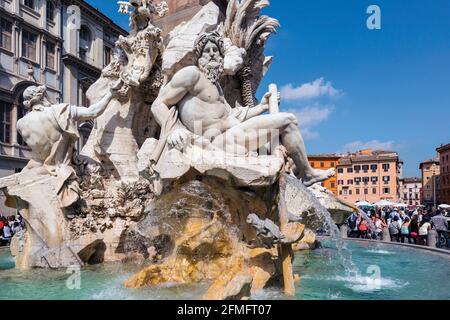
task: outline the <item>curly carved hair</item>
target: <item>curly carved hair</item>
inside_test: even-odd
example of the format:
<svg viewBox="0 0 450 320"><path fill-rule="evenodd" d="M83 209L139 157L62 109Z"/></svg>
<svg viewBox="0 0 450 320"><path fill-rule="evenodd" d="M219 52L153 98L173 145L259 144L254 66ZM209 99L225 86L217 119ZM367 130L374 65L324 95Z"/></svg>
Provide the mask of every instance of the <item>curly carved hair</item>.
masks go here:
<svg viewBox="0 0 450 320"><path fill-rule="evenodd" d="M198 63L198 61L201 57L204 49L207 44L207 43L211 42L217 45L217 46L222 57L225 55L225 47L224 42L222 37L218 31L213 31L215 32L205 33L201 34L196 40L194 46L195 63Z"/></svg>

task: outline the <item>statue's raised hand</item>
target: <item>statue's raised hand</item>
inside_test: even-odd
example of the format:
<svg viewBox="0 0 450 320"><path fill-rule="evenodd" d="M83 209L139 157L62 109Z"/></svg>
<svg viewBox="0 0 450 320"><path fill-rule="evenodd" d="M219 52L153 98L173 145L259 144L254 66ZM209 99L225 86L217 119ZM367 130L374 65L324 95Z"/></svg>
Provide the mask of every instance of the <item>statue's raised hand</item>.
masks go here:
<svg viewBox="0 0 450 320"><path fill-rule="evenodd" d="M182 151L191 139L192 137L192 133L186 129L182 128L181 129L177 129L168 135L167 141L169 145L170 148L173 148Z"/></svg>
<svg viewBox="0 0 450 320"><path fill-rule="evenodd" d="M263 112L265 112L269 110L270 106L270 98L272 95L272 93L268 92L263 96L263 97L260 104L263 109Z"/></svg>

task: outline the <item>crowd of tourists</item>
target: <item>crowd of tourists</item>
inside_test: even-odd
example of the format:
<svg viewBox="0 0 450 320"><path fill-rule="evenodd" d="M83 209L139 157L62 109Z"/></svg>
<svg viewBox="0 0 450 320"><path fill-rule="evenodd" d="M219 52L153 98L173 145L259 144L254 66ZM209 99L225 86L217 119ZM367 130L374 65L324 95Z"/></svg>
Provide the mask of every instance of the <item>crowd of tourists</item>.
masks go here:
<svg viewBox="0 0 450 320"><path fill-rule="evenodd" d="M0 246L4 246L9 245L10 242L13 236L17 233L21 231L25 228L25 223L21 215L19 214L15 216L3 217L5 216L0 216Z"/></svg>
<svg viewBox="0 0 450 320"><path fill-rule="evenodd" d="M394 208L387 207L383 208L368 208L359 212L355 212L347 219L346 223L348 227L348 237L379 240L397 242L421 245L427 245L428 234L433 229L437 231L439 239L443 241L445 246L450 246L448 231L448 220L447 216L450 212L443 209L433 210L435 209L426 209L418 208L413 210L409 210L401 208ZM391 239L384 239L388 237Z"/></svg>

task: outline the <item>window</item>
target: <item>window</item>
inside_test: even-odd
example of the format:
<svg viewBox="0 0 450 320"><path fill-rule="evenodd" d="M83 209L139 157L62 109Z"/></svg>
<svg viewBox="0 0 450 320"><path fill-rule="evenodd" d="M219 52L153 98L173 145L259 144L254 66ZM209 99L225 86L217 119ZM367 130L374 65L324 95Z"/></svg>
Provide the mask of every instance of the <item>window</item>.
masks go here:
<svg viewBox="0 0 450 320"><path fill-rule="evenodd" d="M359 173L360 169L361 171L361 166L359 165L355 165L354 168L355 172L358 173Z"/></svg>
<svg viewBox="0 0 450 320"><path fill-rule="evenodd" d="M27 31L23 30L22 33L22 56L33 61L36 61L36 49L37 35L31 33Z"/></svg>
<svg viewBox="0 0 450 320"><path fill-rule="evenodd" d="M90 105L90 102L87 96L88 87L82 86L81 89L82 97L81 95L82 106L87 107L91 106Z"/></svg>
<svg viewBox="0 0 450 320"><path fill-rule="evenodd" d="M335 162L331 162L330 165L331 167L335 167Z"/></svg>
<svg viewBox="0 0 450 320"><path fill-rule="evenodd" d="M354 180L354 181L357 186L360 185L361 181L361 178L360 177L356 177Z"/></svg>
<svg viewBox="0 0 450 320"><path fill-rule="evenodd" d="M362 168L365 174L366 173L367 173L369 169L369 166L367 165L363 165Z"/></svg>
<svg viewBox="0 0 450 320"><path fill-rule="evenodd" d="M46 19L49 20L53 20L54 18L55 6L53 2L51 1L47 1L46 14Z"/></svg>
<svg viewBox="0 0 450 320"><path fill-rule="evenodd" d="M390 192L390 188L383 188L383 193L385 194L389 194Z"/></svg>
<svg viewBox="0 0 450 320"><path fill-rule="evenodd" d="M344 172L343 168L339 168L338 171L339 174L345 173Z"/></svg>
<svg viewBox="0 0 450 320"><path fill-rule="evenodd" d="M378 183L378 177L371 177L372 184L375 185Z"/></svg>
<svg viewBox="0 0 450 320"><path fill-rule="evenodd" d="M353 173L353 168L347 168L347 173Z"/></svg>
<svg viewBox="0 0 450 320"><path fill-rule="evenodd" d="M315 167L315 163L313 162L311 162L311 167L314 168Z"/></svg>
<svg viewBox="0 0 450 320"><path fill-rule="evenodd" d="M34 10L35 9L35 5L34 0L24 0L24 5Z"/></svg>
<svg viewBox="0 0 450 320"><path fill-rule="evenodd" d="M388 184L390 181L390 176L384 176L383 178L384 184Z"/></svg>
<svg viewBox="0 0 450 320"><path fill-rule="evenodd" d="M90 51L91 45L91 34L89 30L86 26L81 26L79 33L80 43L79 51L79 55L82 60L86 60Z"/></svg>
<svg viewBox="0 0 450 320"><path fill-rule="evenodd" d="M348 186L349 185L353 185L353 182L355 182L351 179L347 181Z"/></svg>
<svg viewBox="0 0 450 320"><path fill-rule="evenodd" d="M363 181L366 186L369 182L369 177L363 177Z"/></svg>
<svg viewBox="0 0 450 320"><path fill-rule="evenodd" d="M383 164L382 167L384 171L385 172L389 171L390 167L390 164Z"/></svg>
<svg viewBox="0 0 450 320"><path fill-rule="evenodd" d="M1 36L0 41L0 47L5 49L11 51L12 47L11 43L12 35L12 23L6 20L2 19L0 21Z"/></svg>
<svg viewBox="0 0 450 320"><path fill-rule="evenodd" d="M0 102L0 142L8 144L11 144L11 115L12 105L5 102Z"/></svg>
<svg viewBox="0 0 450 320"><path fill-rule="evenodd" d="M377 171L378 169L378 165L371 165L370 168L373 173Z"/></svg>
<svg viewBox="0 0 450 320"><path fill-rule="evenodd" d="M349 190L349 195L352 195L352 190Z"/></svg>
<svg viewBox="0 0 450 320"><path fill-rule="evenodd" d="M341 195L341 197L343 193L341 189L339 192L339 195Z"/></svg>
<svg viewBox="0 0 450 320"><path fill-rule="evenodd" d="M377 188L372 188L372 194L377 194Z"/></svg>
<svg viewBox="0 0 450 320"><path fill-rule="evenodd" d="M46 45L46 66L51 69L54 70L56 70L55 57L55 44L51 43L52 42L47 42Z"/></svg>
<svg viewBox="0 0 450 320"><path fill-rule="evenodd" d="M338 185L344 185L344 180L338 180Z"/></svg>
<svg viewBox="0 0 450 320"><path fill-rule="evenodd" d="M320 165L321 168L324 168L325 166L324 162L321 162Z"/></svg>
<svg viewBox="0 0 450 320"><path fill-rule="evenodd" d="M356 195L360 195L360 189L356 189Z"/></svg>
<svg viewBox="0 0 450 320"><path fill-rule="evenodd" d="M368 189L364 189L364 194L367 195L369 194Z"/></svg>
<svg viewBox="0 0 450 320"><path fill-rule="evenodd" d="M112 49L109 47L105 46L104 49L104 66L106 66L110 64L112 59Z"/></svg>
<svg viewBox="0 0 450 320"><path fill-rule="evenodd" d="M17 118L20 119L24 117L26 113L25 108L23 105L21 105L18 107L18 111ZM26 144L21 135L19 134L21 133L17 133L18 144L22 146L26 146Z"/></svg>
<svg viewBox="0 0 450 320"><path fill-rule="evenodd" d="M331 188L335 188L335 182L331 182L330 185Z"/></svg>

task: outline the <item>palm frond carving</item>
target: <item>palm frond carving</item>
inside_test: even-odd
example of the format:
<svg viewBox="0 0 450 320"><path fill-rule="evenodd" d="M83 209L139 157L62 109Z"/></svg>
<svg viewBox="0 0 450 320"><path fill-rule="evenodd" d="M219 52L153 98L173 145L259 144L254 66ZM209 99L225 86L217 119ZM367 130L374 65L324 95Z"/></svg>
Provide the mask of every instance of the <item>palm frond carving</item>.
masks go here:
<svg viewBox="0 0 450 320"><path fill-rule="evenodd" d="M242 95L243 104L248 107L253 107L255 104L254 94L257 88L254 88L251 80L252 68L252 62L260 60L264 50L264 46L270 35L277 32L276 31L280 26L278 20L265 15L260 15L261 10L271 4L268 0L230 0L227 9L227 17L224 26L224 36L230 39L234 45L247 51L246 61L243 67L240 71L238 75L241 81Z"/></svg>

